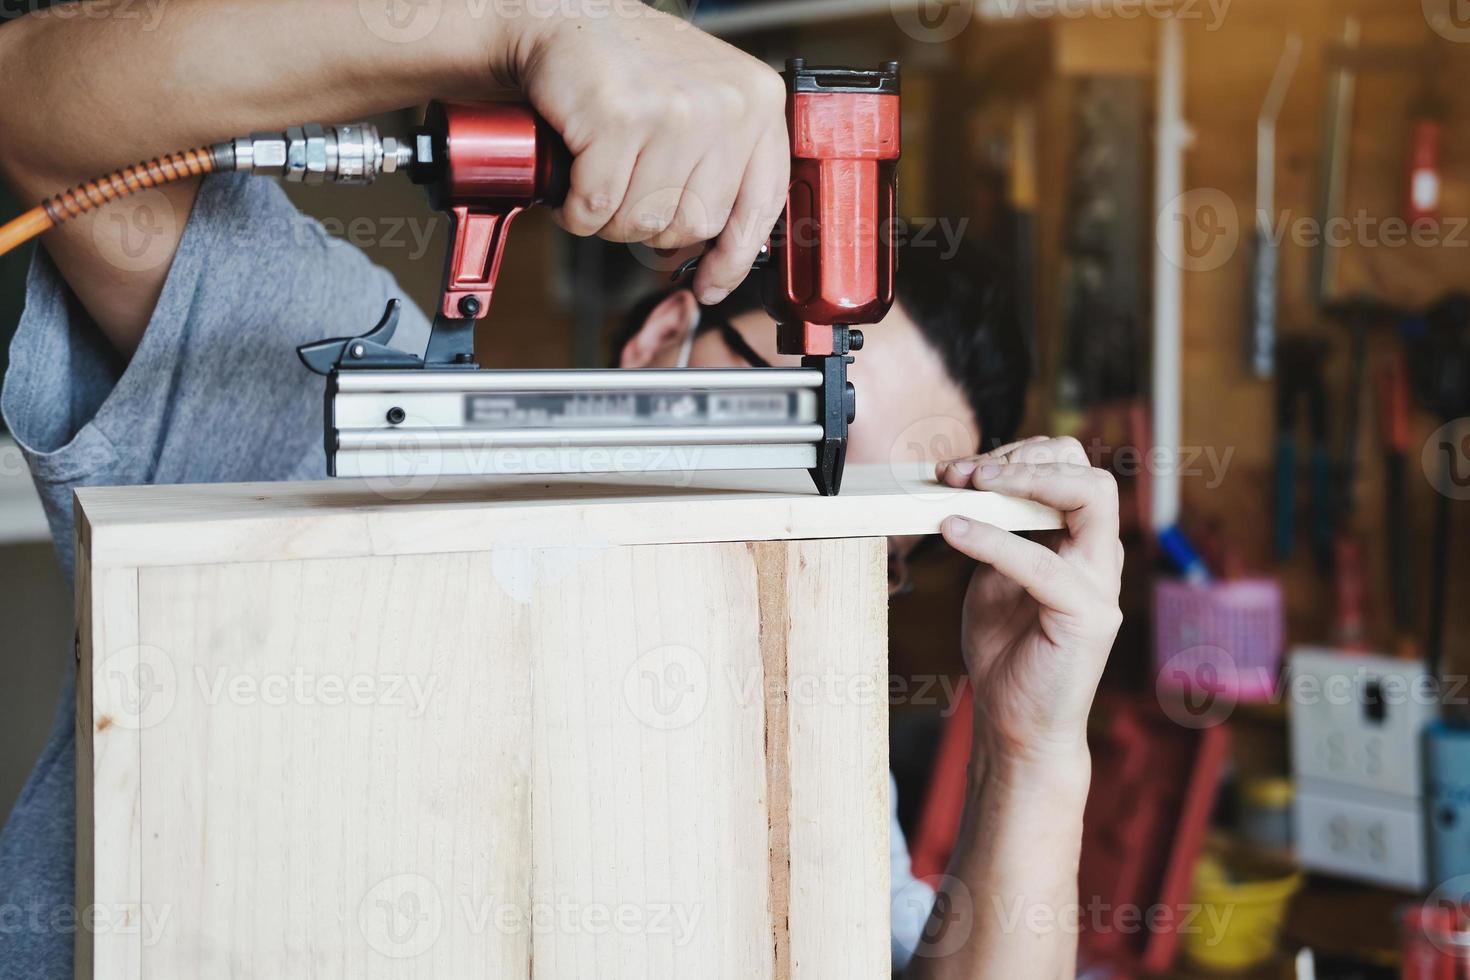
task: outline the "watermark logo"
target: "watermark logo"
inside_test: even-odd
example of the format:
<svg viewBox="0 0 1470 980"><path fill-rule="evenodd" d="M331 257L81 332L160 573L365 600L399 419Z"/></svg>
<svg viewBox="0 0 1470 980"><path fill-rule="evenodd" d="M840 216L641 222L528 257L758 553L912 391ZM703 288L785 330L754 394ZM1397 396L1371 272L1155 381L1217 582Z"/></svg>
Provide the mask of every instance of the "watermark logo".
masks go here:
<svg viewBox="0 0 1470 980"><path fill-rule="evenodd" d="M686 727L701 715L709 697L709 682L708 669L702 657L690 647L670 644L652 649L643 654L631 665L624 678L624 699L629 709L638 720L651 728L662 731L670 731Z"/></svg>
<svg viewBox="0 0 1470 980"><path fill-rule="evenodd" d="M1424 901L1414 924L1433 947L1458 959L1465 952L1463 924L1470 920L1470 875L1458 875L1439 884Z"/></svg>
<svg viewBox="0 0 1470 980"><path fill-rule="evenodd" d="M172 660L166 652L154 646L138 645L117 650L95 665L93 672L93 713L99 733L112 725L130 731L140 731L161 723L171 712L178 694L176 670Z"/></svg>
<svg viewBox="0 0 1470 980"><path fill-rule="evenodd" d="M1166 716L1182 727L1196 730L1212 727L1225 721L1236 707L1240 679L1234 655L1219 646L1204 645L1182 650L1172 656L1160 667L1156 676L1156 697Z"/></svg>
<svg viewBox="0 0 1470 980"><path fill-rule="evenodd" d="M921 499L942 499L960 492L935 480L935 467L939 461L957 459L975 454L977 434L969 423L957 418L946 416L929 416L915 421L900 432L889 449L889 469L896 482L908 486L912 495Z"/></svg>
<svg viewBox="0 0 1470 980"><path fill-rule="evenodd" d="M1448 40L1462 43L1470 41L1470 0L1421 0L1423 14L1430 28L1442 37Z"/></svg>
<svg viewBox="0 0 1470 980"><path fill-rule="evenodd" d="M160 190L149 188L138 192L127 199L105 207L92 217L90 231L95 248L105 261L124 272L143 272L159 268L171 261L175 244L180 234L180 226L176 210L167 195Z"/></svg>
<svg viewBox="0 0 1470 980"><path fill-rule="evenodd" d="M1240 222L1238 212L1231 198L1221 190L1213 188L1200 188L1187 191L1171 200L1156 218L1156 240L1165 259L1182 270L1193 272L1211 271L1220 268L1234 255L1240 241Z"/></svg>
<svg viewBox="0 0 1470 980"><path fill-rule="evenodd" d="M941 958L957 953L969 938L974 928L976 911L971 893L964 883L952 876L942 875L925 884L914 883L901 890L893 899L892 912L894 921L909 917L924 908L932 907L932 912L925 921L913 955L925 958Z"/></svg>
<svg viewBox="0 0 1470 980"><path fill-rule="evenodd" d="M65 3L54 2L47 4L42 0L0 0L0 21L27 15L36 18L102 20L106 19L137 22L139 30L146 33L154 31L161 22L170 0L77 0Z"/></svg>
<svg viewBox="0 0 1470 980"><path fill-rule="evenodd" d="M392 43L412 43L427 37L438 24L442 14L443 0L359 0L358 6L361 19L370 32L382 40Z"/></svg>
<svg viewBox="0 0 1470 980"><path fill-rule="evenodd" d="M437 942L443 927L444 912L441 897L432 881L420 874L404 873L383 879L365 894L358 908L358 926L370 948L382 956L395 959L413 958L427 951Z"/></svg>
<svg viewBox="0 0 1470 980"><path fill-rule="evenodd" d="M924 43L943 43L953 40L966 30L975 17L977 0L890 0L890 8L894 21L901 31L912 39Z"/></svg>
<svg viewBox="0 0 1470 980"><path fill-rule="evenodd" d="M399 673L358 673L312 672L301 666L282 672L254 673L229 666L218 666L211 670L197 664L192 672L204 703L212 708L225 704L241 707L376 707L402 709L410 719L420 719L428 713L440 679L437 675L422 676Z"/></svg>
<svg viewBox="0 0 1470 980"><path fill-rule="evenodd" d="M1464 501L1470 498L1470 417L1462 417L1448 422L1436 429L1423 446L1421 461L1425 475L1437 492L1451 499Z"/></svg>

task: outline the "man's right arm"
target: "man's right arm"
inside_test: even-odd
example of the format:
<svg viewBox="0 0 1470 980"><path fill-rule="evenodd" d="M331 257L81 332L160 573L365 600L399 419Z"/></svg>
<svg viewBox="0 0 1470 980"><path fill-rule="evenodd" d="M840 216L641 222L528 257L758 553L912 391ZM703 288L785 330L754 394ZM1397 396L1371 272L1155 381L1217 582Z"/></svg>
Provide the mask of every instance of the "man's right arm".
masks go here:
<svg viewBox="0 0 1470 980"><path fill-rule="evenodd" d="M420 9L405 27L354 0L199 0L157 6L92 4L85 17L40 10L0 29L0 83L10 96L0 107L0 175L22 200L36 200L127 163L252 132L311 121L344 121L433 98L475 98L518 85L565 138L575 157L572 192L558 217L571 232L669 247L718 238L694 285L708 298L741 281L784 204L788 158L780 77L747 55L635 0L579 4L576 0L527 0L511 5L454 0ZM197 191L197 180L163 188L150 202L122 200L50 231L42 241L73 292L114 347L131 356L149 322ZM163 257L142 267L103 254L93 221L141 221L132 209L157 206L164 200L177 220L150 225L170 237L152 245Z"/></svg>

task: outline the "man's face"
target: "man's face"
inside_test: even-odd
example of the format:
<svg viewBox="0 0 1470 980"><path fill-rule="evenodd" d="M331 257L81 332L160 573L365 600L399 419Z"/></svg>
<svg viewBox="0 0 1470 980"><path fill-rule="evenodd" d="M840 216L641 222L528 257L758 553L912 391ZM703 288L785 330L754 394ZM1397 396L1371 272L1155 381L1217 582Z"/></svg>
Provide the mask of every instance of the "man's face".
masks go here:
<svg viewBox="0 0 1470 980"><path fill-rule="evenodd" d="M865 344L848 373L858 393L857 417L850 430L847 460L851 463L908 466L976 453L980 439L979 427L965 397L917 326L897 304L881 323L864 328ZM700 310L691 293L679 290L658 306L620 354L620 368L667 368L680 366L688 339L698 326ZM761 311L737 316L730 324L754 353L774 367L797 366L800 358L777 354L775 323ZM685 366L699 368L741 368L753 365L715 329L695 335ZM906 578L905 558L919 537L890 538L890 583L901 584Z"/></svg>

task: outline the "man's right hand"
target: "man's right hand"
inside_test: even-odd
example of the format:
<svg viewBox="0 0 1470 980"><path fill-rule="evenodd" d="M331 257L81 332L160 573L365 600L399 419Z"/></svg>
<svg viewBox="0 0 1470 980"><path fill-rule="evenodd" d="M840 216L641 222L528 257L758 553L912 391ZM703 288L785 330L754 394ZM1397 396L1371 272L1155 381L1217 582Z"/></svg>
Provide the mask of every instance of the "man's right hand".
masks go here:
<svg viewBox="0 0 1470 980"><path fill-rule="evenodd" d="M784 206L789 178L789 144L785 116L785 87L780 75L756 59L674 17L656 11L635 0L606 0L585 4L556 0L557 17L518 16L522 31L512 21L511 71L536 107L563 136L574 156L571 193L557 217L569 232L672 249L709 240L716 242L698 270L693 289L703 304L715 304L744 280Z"/></svg>
<svg viewBox="0 0 1470 980"><path fill-rule="evenodd" d="M575 153L570 198L558 217L570 231L666 248L715 241L694 282L700 296L708 302L742 282L783 207L790 169L782 82L767 66L689 25L631 0L545 0L433 5L421 32L408 36L368 15L382 5L314 0L276 0L242 5L234 0L196 0L160 7L156 19L133 16L55 17L36 12L0 27L0 142L0 176L22 201L35 201L116 167L167 152L306 122L344 121L436 98L484 99L511 85L522 87ZM124 357L138 348L167 276L199 186L191 179L111 204L46 233L43 245L100 330ZM119 231L147 225L151 244L143 261L119 258Z"/></svg>

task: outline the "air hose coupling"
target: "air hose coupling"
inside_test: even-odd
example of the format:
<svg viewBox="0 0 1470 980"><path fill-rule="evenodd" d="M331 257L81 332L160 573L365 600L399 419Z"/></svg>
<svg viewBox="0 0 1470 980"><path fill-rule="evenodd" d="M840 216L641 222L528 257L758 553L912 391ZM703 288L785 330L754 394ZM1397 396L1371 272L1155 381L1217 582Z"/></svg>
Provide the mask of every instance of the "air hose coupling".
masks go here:
<svg viewBox="0 0 1470 980"><path fill-rule="evenodd" d="M289 128L278 132L261 132L214 145L211 150L218 170L232 170L281 177L290 182L317 184L328 182L350 185L369 184L381 174L390 174L406 168L413 162L413 146L393 137L380 137L377 127L363 122L330 127L314 123Z"/></svg>

